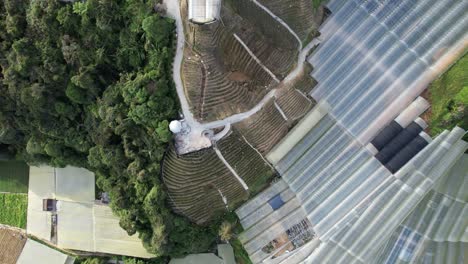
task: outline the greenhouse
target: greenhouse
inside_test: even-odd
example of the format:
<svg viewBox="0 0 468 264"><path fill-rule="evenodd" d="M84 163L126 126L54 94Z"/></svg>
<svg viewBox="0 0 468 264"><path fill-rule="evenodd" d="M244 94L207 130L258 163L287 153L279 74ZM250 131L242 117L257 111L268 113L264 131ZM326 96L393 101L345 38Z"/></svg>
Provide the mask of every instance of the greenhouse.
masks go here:
<svg viewBox="0 0 468 264"><path fill-rule="evenodd" d="M466 170L459 164L466 164L467 143L461 139L467 132L458 127L445 131L433 139L425 132L427 125L422 116L430 104L420 95L431 81L441 74L463 54L468 45L467 26L468 2L451 0L435 1L390 1L332 0L326 5L332 14L320 28L322 42L308 60L315 67L311 75L319 84L309 93L318 103L266 156L281 175L281 179L236 211L244 230L240 238L253 263L368 263L378 258L383 263L406 263L412 260L428 259L441 252L439 263L458 263L452 260L461 259L466 245L466 201ZM443 228L435 224L444 222Z"/></svg>
<svg viewBox="0 0 468 264"><path fill-rule="evenodd" d="M319 82L310 95L318 101L326 101L331 107L331 114L354 136L363 144L369 140L405 108L425 89L429 83L448 68L466 50L468 37L466 33L468 14L468 2L452 0L404 1L352 1L336 0L329 3L329 7L334 13L320 28L322 43L308 61L315 67L312 76Z"/></svg>

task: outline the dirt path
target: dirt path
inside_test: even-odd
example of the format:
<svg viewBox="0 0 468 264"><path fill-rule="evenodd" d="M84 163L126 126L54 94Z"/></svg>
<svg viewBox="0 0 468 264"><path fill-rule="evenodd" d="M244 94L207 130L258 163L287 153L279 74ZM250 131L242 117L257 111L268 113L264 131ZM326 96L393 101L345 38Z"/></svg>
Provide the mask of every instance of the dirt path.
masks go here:
<svg viewBox="0 0 468 264"><path fill-rule="evenodd" d="M179 0L163 0L167 8L167 13L169 17L175 19L177 28L177 44L176 53L173 65L173 76L185 121L190 126L192 133L200 133L200 135L207 130L219 127L223 127L229 124L233 124L244 120L256 113L272 98L276 96L276 89L274 89L267 94L259 103L250 110L246 112L235 114L224 119L206 123L201 123L195 119L190 110L190 107L185 92L181 75L181 67L183 59L185 40L182 17L181 18ZM302 73L307 55L312 48L319 43L316 38L303 49L301 41L297 34L282 20L265 7L255 0L252 1L271 15L277 21L291 32L299 42L300 52L298 56L298 62L296 68L290 72L283 81L285 83L292 81ZM255 59L257 57L251 56Z"/></svg>

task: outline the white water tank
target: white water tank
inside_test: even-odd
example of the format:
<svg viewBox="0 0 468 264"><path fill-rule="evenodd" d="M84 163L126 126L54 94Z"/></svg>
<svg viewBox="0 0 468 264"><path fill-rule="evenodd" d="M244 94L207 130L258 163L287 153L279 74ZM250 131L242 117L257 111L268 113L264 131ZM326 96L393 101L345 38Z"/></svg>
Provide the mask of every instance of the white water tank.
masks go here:
<svg viewBox="0 0 468 264"><path fill-rule="evenodd" d="M169 127L170 131L175 134L180 133L182 129L182 125L180 121L176 120L170 122Z"/></svg>
<svg viewBox="0 0 468 264"><path fill-rule="evenodd" d="M189 20L193 22L203 24L212 22L216 20L219 16L221 4L221 0L188 0L188 12Z"/></svg>

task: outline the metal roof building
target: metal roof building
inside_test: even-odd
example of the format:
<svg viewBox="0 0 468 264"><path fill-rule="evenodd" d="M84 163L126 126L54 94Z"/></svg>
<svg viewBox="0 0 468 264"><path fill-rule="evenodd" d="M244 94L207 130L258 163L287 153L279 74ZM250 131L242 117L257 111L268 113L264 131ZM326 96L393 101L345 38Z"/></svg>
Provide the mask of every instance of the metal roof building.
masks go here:
<svg viewBox="0 0 468 264"><path fill-rule="evenodd" d="M114 215L109 207L95 200L95 177L93 173L84 169L71 167L61 168L45 167L31 167L28 198L27 232L40 238L55 244L60 248L131 256L149 258L154 256L146 251L137 235L129 236L119 225L119 219Z"/></svg>
<svg viewBox="0 0 468 264"><path fill-rule="evenodd" d="M193 22L202 24L212 22L216 20L219 16L221 5L221 0L188 0L188 12L189 20Z"/></svg>
<svg viewBox="0 0 468 264"><path fill-rule="evenodd" d="M438 210L456 210L445 207L450 203L464 212L465 206L435 198L428 202L425 197L437 191L438 183L451 175L452 167L459 162L468 145L462 138L466 132L460 128L447 131L432 139L424 131L427 125L419 116L427 109L428 103L419 96L429 83L442 73L464 53L468 44L468 2L452 0L404 1L374 0L332 0L327 4L332 14L320 29L322 42L308 61L315 67L311 75L319 82L310 95L320 103L266 156L283 178L236 211L244 230L239 238L254 263L373 263L380 258L385 261L376 263L407 263L406 259L433 252L448 244L433 244L443 240L432 240L432 244L418 247L416 253L391 253L393 244L400 233L402 223L426 201ZM461 230L466 230L468 223L458 215L445 219L427 215L427 221L445 221L453 226L451 237L460 237ZM401 241L411 250L413 242L405 239ZM465 198L467 188L458 191ZM388 257L401 254L402 258Z"/></svg>
<svg viewBox="0 0 468 264"><path fill-rule="evenodd" d="M73 257L69 256L30 239L28 239L24 247L22 252L17 261L17 264L35 264L39 263L56 264L73 264L75 260ZM40 260L40 262L37 261Z"/></svg>
<svg viewBox="0 0 468 264"><path fill-rule="evenodd" d="M212 253L191 254L183 258L175 258L170 260L169 264L235 264L234 252L232 246L228 244L219 244L217 248L218 248L218 256Z"/></svg>
<svg viewBox="0 0 468 264"><path fill-rule="evenodd" d="M37 242L28 238L27 237L23 230L9 227L0 227L0 263L5 264L35 264L39 263L56 264L74 264L75 258L67 255L52 248Z"/></svg>

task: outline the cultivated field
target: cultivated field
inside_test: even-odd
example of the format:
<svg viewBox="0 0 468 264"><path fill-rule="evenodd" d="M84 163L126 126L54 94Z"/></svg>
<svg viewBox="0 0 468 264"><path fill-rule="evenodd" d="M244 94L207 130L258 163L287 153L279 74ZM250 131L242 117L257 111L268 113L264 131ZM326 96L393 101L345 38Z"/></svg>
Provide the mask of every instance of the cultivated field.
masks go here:
<svg viewBox="0 0 468 264"><path fill-rule="evenodd" d="M249 187L249 191L250 195L255 195L268 185L269 181L275 176L276 172L270 167L256 150L249 146L245 140L235 129L231 134L219 142L218 143L218 147L226 160L233 168Z"/></svg>
<svg viewBox="0 0 468 264"><path fill-rule="evenodd" d="M230 207L247 198L248 193L237 180L235 177L217 156L213 149L208 149L178 157L174 149L175 148L171 148L166 155L163 166L163 178L168 190L170 201L175 211L187 217L196 223L201 224L205 223L226 210L226 206Z"/></svg>
<svg viewBox="0 0 468 264"><path fill-rule="evenodd" d="M12 230L0 228L0 264L16 264L19 257L22 251L27 239L24 235L18 232Z"/></svg>
<svg viewBox="0 0 468 264"><path fill-rule="evenodd" d="M28 203L27 195L21 194L8 194L0 193L0 224L4 224L6 225L13 226L21 228L26 228L27 210L27 201Z"/></svg>
<svg viewBox="0 0 468 264"><path fill-rule="evenodd" d="M192 38L194 45L192 49L187 49L182 70L183 81L188 94L188 98L196 117L202 120L213 120L226 117L235 113L247 111L255 105L274 85L272 77L256 62L236 39L232 33L219 22L206 25L191 25Z"/></svg>
<svg viewBox="0 0 468 264"><path fill-rule="evenodd" d="M237 113L248 111L254 106L272 89L276 87L279 83L295 65L297 58L299 44L286 28L280 24L260 8L249 1L224 1L221 13L221 19L213 23L202 25L190 23L185 23L186 45L182 70L182 78L191 109L197 119L205 121L211 121L224 118ZM182 1L182 12L184 17L187 7L185 1Z"/></svg>
<svg viewBox="0 0 468 264"><path fill-rule="evenodd" d="M323 10L310 0L296 0L292 1L276 0L257 0L261 3L284 21L287 23L303 42L305 42L313 38L317 34L317 30L323 18Z"/></svg>
<svg viewBox="0 0 468 264"><path fill-rule="evenodd" d="M283 137L288 133L288 123L282 116L274 104L274 100L272 99L257 113L249 118L235 125L235 126L246 139L249 143L263 154L265 154Z"/></svg>
<svg viewBox="0 0 468 264"><path fill-rule="evenodd" d="M28 191L29 172L29 168L26 163L17 161L0 161L0 193L4 192L15 193L27 193Z"/></svg>

